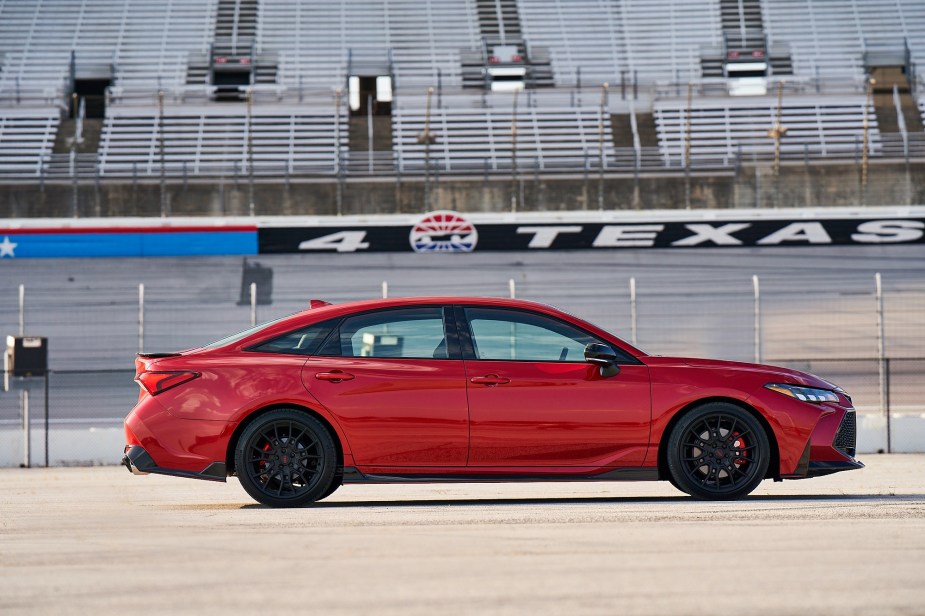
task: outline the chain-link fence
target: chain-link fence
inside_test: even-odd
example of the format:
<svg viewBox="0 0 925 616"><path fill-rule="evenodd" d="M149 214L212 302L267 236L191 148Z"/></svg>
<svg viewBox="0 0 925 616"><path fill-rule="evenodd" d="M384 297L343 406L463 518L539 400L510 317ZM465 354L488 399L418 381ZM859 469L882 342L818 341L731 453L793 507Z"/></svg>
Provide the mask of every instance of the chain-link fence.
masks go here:
<svg viewBox="0 0 925 616"><path fill-rule="evenodd" d="M168 351L199 346L260 322L302 310L311 296L339 302L379 296L460 295L516 296L557 305L594 322L653 354L759 361L814 373L847 389L861 414L861 448L904 450L925 447L917 425L907 429L902 422L925 415L921 381L925 366L925 279L921 275L921 252L912 250L893 259L878 291L876 277L859 266L864 256L823 259L815 268L798 270L794 264L817 260L821 253L805 249L767 266L765 253L737 252L734 265L724 251L701 251L694 262L682 250L642 259L638 254L533 255L528 267L515 256L497 256L470 263L464 258L436 265L427 259L387 256L358 263L348 257L312 256L310 269L307 259L283 257L263 259L274 271L271 291L243 283L241 261L222 257L183 261L182 284L173 270L182 260L164 259L139 260L124 268L81 259L50 273L37 262L19 263L23 292L7 277L0 285L0 331L6 334L24 333L49 337L49 374L46 387L44 379L11 379L11 390L0 394L0 465L21 464L25 455L23 391L28 390L31 431L31 462L56 464L116 462L122 443L121 421L138 397L131 361L137 351ZM45 412L50 426L45 450Z"/></svg>

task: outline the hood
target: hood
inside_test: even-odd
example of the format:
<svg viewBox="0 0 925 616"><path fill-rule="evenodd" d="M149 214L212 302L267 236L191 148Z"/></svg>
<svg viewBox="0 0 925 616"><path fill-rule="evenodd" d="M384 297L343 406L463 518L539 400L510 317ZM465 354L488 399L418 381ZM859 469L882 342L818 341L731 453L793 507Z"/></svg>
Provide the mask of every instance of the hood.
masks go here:
<svg viewBox="0 0 925 616"><path fill-rule="evenodd" d="M766 375L769 381L777 381L790 384L827 389L836 389L836 385L812 374L777 366L732 361L708 359L675 357L647 356L640 359L650 366L662 366L703 368L718 371L727 370L731 373L736 372L748 372Z"/></svg>

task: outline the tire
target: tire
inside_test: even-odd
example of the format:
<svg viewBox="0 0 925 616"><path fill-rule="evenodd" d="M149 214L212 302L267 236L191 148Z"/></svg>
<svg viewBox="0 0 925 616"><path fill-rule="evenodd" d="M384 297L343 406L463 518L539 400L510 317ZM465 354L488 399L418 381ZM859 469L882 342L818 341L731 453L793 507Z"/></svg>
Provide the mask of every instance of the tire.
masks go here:
<svg viewBox="0 0 925 616"><path fill-rule="evenodd" d="M696 498L706 500L734 500L750 494L766 476L771 452L768 436L759 422L747 411L733 404L717 402L703 405L688 412L674 427L668 441L667 460L670 474L676 487Z"/></svg>
<svg viewBox="0 0 925 616"><path fill-rule="evenodd" d="M235 450L235 468L242 487L258 502L273 507L298 507L315 501L330 493L337 469L337 453L332 436L320 422L303 411L292 409L279 409L261 415L244 429Z"/></svg>
<svg viewBox="0 0 925 616"><path fill-rule="evenodd" d="M679 491L689 495L685 490L675 479L669 472L667 479L672 486Z"/></svg>
<svg viewBox="0 0 925 616"><path fill-rule="evenodd" d="M341 466L337 471L328 489L315 500L318 501L322 500L326 498L335 492L343 483L343 469Z"/></svg>

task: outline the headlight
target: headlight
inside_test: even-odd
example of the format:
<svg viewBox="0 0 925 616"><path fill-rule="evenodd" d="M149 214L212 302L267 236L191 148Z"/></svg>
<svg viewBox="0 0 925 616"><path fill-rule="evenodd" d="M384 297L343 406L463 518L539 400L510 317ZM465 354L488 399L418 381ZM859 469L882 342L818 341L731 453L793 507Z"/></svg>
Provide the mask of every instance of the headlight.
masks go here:
<svg viewBox="0 0 925 616"><path fill-rule="evenodd" d="M770 383L765 385L765 388L802 401L815 403L826 402L838 402L838 396L834 391L793 385L789 384Z"/></svg>

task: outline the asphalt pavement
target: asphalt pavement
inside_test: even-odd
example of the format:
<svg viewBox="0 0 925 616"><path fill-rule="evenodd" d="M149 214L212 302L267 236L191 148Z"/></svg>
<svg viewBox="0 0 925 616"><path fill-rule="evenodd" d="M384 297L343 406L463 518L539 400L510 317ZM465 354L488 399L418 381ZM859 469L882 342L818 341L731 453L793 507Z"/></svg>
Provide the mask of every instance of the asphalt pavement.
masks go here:
<svg viewBox="0 0 925 616"><path fill-rule="evenodd" d="M123 468L0 469L0 613L199 614L311 612L329 614L702 614L707 613L920 615L925 601L925 480L923 455L866 456L867 469L803 481L762 484L751 497L735 502L710 503L691 500L665 483L567 483L345 486L317 506L293 510L271 510L252 502L235 481L224 484L157 476L134 477Z"/></svg>

